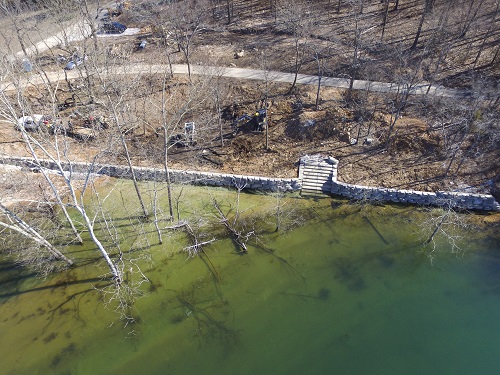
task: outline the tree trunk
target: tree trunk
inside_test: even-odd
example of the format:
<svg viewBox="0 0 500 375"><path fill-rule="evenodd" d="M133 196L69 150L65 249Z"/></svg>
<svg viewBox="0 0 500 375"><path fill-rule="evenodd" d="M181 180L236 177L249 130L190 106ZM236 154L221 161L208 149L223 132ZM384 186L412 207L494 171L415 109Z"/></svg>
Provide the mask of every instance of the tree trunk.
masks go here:
<svg viewBox="0 0 500 375"><path fill-rule="evenodd" d="M0 203L0 209L3 213L16 222L17 225L10 225L1 221L0 222L0 226L13 230L31 239L47 249L56 259L61 260L65 262L71 267L74 263L73 261L65 256L50 243L32 227L7 208L7 207Z"/></svg>
<svg viewBox="0 0 500 375"><path fill-rule="evenodd" d="M316 96L315 105L315 109L318 110L319 110L320 94L321 85L322 75L318 75L318 82Z"/></svg>
<svg viewBox="0 0 500 375"><path fill-rule="evenodd" d="M231 24L232 20L232 0L226 0L227 9L227 13L228 25Z"/></svg>
<svg viewBox="0 0 500 375"><path fill-rule="evenodd" d="M385 146L386 150L388 148L392 132L401 113L405 105L405 101L404 96L403 94L399 100L398 99L400 96L401 91L400 90L401 86L402 85L398 84L398 89L396 95L396 102L397 104L396 111L391 113L391 120L387 136L385 142Z"/></svg>
<svg viewBox="0 0 500 375"><path fill-rule="evenodd" d="M480 0L479 4L477 6L473 12L473 8L475 1L476 0L472 0L469 7L467 15L464 22L464 25L459 36L459 38L464 38L469 30L472 24L476 18L479 11L482 7L484 0ZM497 4L498 6L498 1Z"/></svg>
<svg viewBox="0 0 500 375"><path fill-rule="evenodd" d="M381 37L381 41L383 41L384 35L388 17L389 9L389 0L385 0L385 6L383 14L382 28Z"/></svg>
<svg viewBox="0 0 500 375"><path fill-rule="evenodd" d="M70 216L68 212L64 203L63 203L59 193L57 189L43 167L42 167L37 155L31 144L25 131L23 129L22 133L25 143L29 150L31 155L34 159L36 163L40 168L40 170L46 181L49 185L51 189L58 204L62 210L67 220L70 225L71 229L77 240L81 244L83 244L83 241ZM58 149L57 140L57 135L54 135L56 143L56 149Z"/></svg>
<svg viewBox="0 0 500 375"><path fill-rule="evenodd" d="M447 215L445 214L440 221L430 236L423 244L425 246L431 242L443 224L446 219L447 219Z"/></svg>
<svg viewBox="0 0 500 375"><path fill-rule="evenodd" d="M163 244L162 233L158 224L159 220L157 215L158 209L158 194L156 180L156 175L155 173L154 180L154 189L153 206L154 220L155 228L157 232L159 244Z"/></svg>
<svg viewBox="0 0 500 375"><path fill-rule="evenodd" d="M167 127L165 126L163 127L164 133L164 165L165 175L167 186L167 194L170 220L173 220L173 208L172 201L171 186L170 175L168 165L168 136Z"/></svg>
<svg viewBox="0 0 500 375"><path fill-rule="evenodd" d="M411 47L410 46L410 50L412 50L416 49L421 33L426 16L430 10L432 0L425 0L425 4L419 23L414 41Z"/></svg>
<svg viewBox="0 0 500 375"><path fill-rule="evenodd" d="M125 139L115 107L111 104L115 122L119 135L125 154L127 162L131 175L135 191L137 196L143 213L143 217L146 218L149 216L148 212L142 198L135 172L131 159L127 144Z"/></svg>
<svg viewBox="0 0 500 375"><path fill-rule="evenodd" d="M358 27L358 22L357 17L356 15L355 30L355 35L354 46L353 59L352 63L350 67L350 78L348 92L348 101L350 101L352 97L353 86L358 70L359 50L360 34L360 30Z"/></svg>
<svg viewBox="0 0 500 375"><path fill-rule="evenodd" d="M495 65L495 63L499 54L500 50L500 43L497 47L496 51L490 63L490 67L491 66Z"/></svg>
<svg viewBox="0 0 500 375"><path fill-rule="evenodd" d="M186 47L181 49L185 57L188 71L188 78L190 82L191 80L191 69L189 55L189 46Z"/></svg>
<svg viewBox="0 0 500 375"><path fill-rule="evenodd" d="M164 140L163 149L164 158L163 161L164 163L165 177L167 185L167 194L169 213L171 222L174 219L173 212L172 198L171 187L170 175L168 165L168 146L169 137L168 132L167 117L166 102L165 98L166 86L166 77L164 77L162 87L162 107L161 111L162 117L162 122Z"/></svg>
<svg viewBox="0 0 500 375"><path fill-rule="evenodd" d="M454 151L451 159L448 165L444 175L445 178L448 177L449 172L453 163L454 162L457 155L460 150L460 149L468 134L468 130L466 130L463 135L461 139L456 147L455 151Z"/></svg>
<svg viewBox="0 0 500 375"><path fill-rule="evenodd" d="M474 61L473 65L474 69L475 69L481 55L484 49L487 40L491 35L494 29L495 30L496 30L495 26L495 22L490 22L489 27L482 41L477 54ZM497 1L495 10L494 14L491 19L495 21L497 17L499 8L500 6L500 1Z"/></svg>
<svg viewBox="0 0 500 375"><path fill-rule="evenodd" d="M300 68L302 64L299 63L299 58L300 54L299 47L299 40L296 36L295 43L295 61L294 78L293 82L291 86L288 91L288 94L291 94L296 85L299 72Z"/></svg>
<svg viewBox="0 0 500 375"><path fill-rule="evenodd" d="M222 149L224 146L223 128L222 123L221 114L220 99L219 94L219 90L217 90L216 94L215 92L216 100L216 104L217 118L219 130L220 138L220 145Z"/></svg>
<svg viewBox="0 0 500 375"><path fill-rule="evenodd" d="M266 120L265 124L266 128L266 150L269 150L269 116L267 113L267 108L266 111ZM266 107L267 105L267 97L266 99Z"/></svg>
<svg viewBox="0 0 500 375"><path fill-rule="evenodd" d="M91 238L94 243L98 248L106 262L113 276L113 278L119 285L122 281L122 275L112 260L102 244L99 240L95 234L93 224L83 208L83 204L80 204L77 208L80 212L86 224L89 234Z"/></svg>

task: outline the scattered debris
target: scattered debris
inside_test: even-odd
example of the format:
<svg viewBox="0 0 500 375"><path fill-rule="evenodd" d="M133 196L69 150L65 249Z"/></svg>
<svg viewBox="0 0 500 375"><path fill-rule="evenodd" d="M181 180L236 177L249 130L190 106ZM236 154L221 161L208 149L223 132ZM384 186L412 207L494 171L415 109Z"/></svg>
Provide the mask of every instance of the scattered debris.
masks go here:
<svg viewBox="0 0 500 375"><path fill-rule="evenodd" d="M373 141L373 139L371 138L365 138L363 142L363 145L372 145Z"/></svg>
<svg viewBox="0 0 500 375"><path fill-rule="evenodd" d="M256 111L252 116L246 113L239 117L234 121L232 125L233 129L233 137L239 132L245 129L247 130L249 129L255 131L262 132L267 126L267 108L261 108Z"/></svg>
<svg viewBox="0 0 500 375"><path fill-rule="evenodd" d="M118 22L107 22L109 23L105 23L102 27L102 32L106 34L120 34L124 33L127 28L126 26Z"/></svg>
<svg viewBox="0 0 500 375"><path fill-rule="evenodd" d="M32 70L32 64L28 58L24 58L22 61L23 68L24 72L31 72Z"/></svg>
<svg viewBox="0 0 500 375"><path fill-rule="evenodd" d="M169 145L173 146L174 145L180 147L184 147L193 146L197 143L195 138L196 134L196 127L194 122L187 122L184 126L184 133L180 133L173 136L169 138Z"/></svg>
<svg viewBox="0 0 500 375"><path fill-rule="evenodd" d="M42 123L43 123L44 116L40 114L34 114L30 116L24 116L19 118L16 125L16 129L18 130L33 131L37 131Z"/></svg>

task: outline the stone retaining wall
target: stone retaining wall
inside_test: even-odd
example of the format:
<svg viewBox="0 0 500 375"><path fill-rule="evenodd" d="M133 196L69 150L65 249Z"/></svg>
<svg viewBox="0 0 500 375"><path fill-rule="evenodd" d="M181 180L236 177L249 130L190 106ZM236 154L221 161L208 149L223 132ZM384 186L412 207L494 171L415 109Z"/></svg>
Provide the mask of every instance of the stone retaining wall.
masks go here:
<svg viewBox="0 0 500 375"><path fill-rule="evenodd" d="M333 182L331 192L332 194L358 200L365 200L383 202L388 202L412 204L423 205L444 206L462 209L473 210L496 211L500 210L500 206L492 195L458 192L429 192L410 190L400 190L388 188L370 187L337 182Z"/></svg>
<svg viewBox="0 0 500 375"><path fill-rule="evenodd" d="M289 192L301 190L301 181L297 178L272 178L256 176L244 176L240 175L206 172L175 170L170 170L170 180L174 183L186 183L200 185L230 187L253 190L274 191L280 190ZM118 178L132 178L129 167L128 166L108 165L95 165L91 172L100 175L105 175ZM165 174L164 170L144 167L135 167L134 171L138 180L150 180L165 181ZM0 163L14 165L31 168L35 170L39 167L32 158L14 157L0 157ZM75 173L88 173L89 169L92 165L85 163L62 163L63 170ZM40 165L51 170L57 170L57 165L53 161L41 160Z"/></svg>
<svg viewBox="0 0 500 375"><path fill-rule="evenodd" d="M332 183L331 193L352 199L385 202L389 202L421 205L444 206L460 209L474 210L495 211L500 210L500 205L492 195L462 192L430 192L411 190L399 190L390 188L374 187L350 184L337 181L335 171ZM338 166L338 161L334 158L332 164L335 170Z"/></svg>
<svg viewBox="0 0 500 375"><path fill-rule="evenodd" d="M361 186L336 181L336 173L333 173L334 179L332 183L331 194L345 197L350 199L423 205L448 206L460 209L494 211L500 211L500 205L492 195L460 192L427 192L411 190L400 190L388 188ZM300 191L302 181L298 178L285 179L206 172L171 170L170 176L173 183L185 183L210 186L233 187L244 189L268 191ZM100 165L93 168L92 173L106 175L119 178L132 178L128 166ZM165 181L165 172L159 169L140 167L135 167L137 180L150 180ZM18 157L0 157L0 163L28 167L34 169L38 168L33 159ZM85 163L62 163L63 170L78 173L88 173L90 165ZM48 169L56 170L56 163L44 160L40 164ZM338 161L334 160L334 167L338 166Z"/></svg>

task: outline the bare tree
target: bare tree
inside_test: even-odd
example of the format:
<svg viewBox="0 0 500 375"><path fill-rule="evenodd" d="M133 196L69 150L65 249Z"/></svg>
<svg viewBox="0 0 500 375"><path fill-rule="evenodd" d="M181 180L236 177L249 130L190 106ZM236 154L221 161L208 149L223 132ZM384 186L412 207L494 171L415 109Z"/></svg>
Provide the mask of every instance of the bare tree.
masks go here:
<svg viewBox="0 0 500 375"><path fill-rule="evenodd" d="M190 59L191 55L191 50L194 38L201 32L206 17L208 6L206 0L184 0L186 1L171 3L169 11L169 21L171 26L172 36L176 43L179 49L184 55L188 70L188 77L191 78L191 63Z"/></svg>
<svg viewBox="0 0 500 375"><path fill-rule="evenodd" d="M421 226L423 233L427 233L432 230L430 234L422 244L424 247L431 246L427 254L432 263L436 256L436 252L443 246L447 244L450 248L451 253L459 255L465 252L460 243L463 237L463 231L471 227L464 214L461 214L455 210L451 199L444 199L440 204L440 208L432 209L428 218L422 222Z"/></svg>
<svg viewBox="0 0 500 375"><path fill-rule="evenodd" d="M6 223L0 220L0 226L7 229L14 231L26 237L35 242L41 246L47 249L50 254L57 260L62 260L69 266L73 266L73 261L67 257L56 248L34 228L29 224L23 220L11 210L0 202L0 212L8 219L9 223Z"/></svg>
<svg viewBox="0 0 500 375"><path fill-rule="evenodd" d="M7 16L14 30L16 38L25 57L29 56L28 49L26 45L25 35L24 34L26 31L19 17L23 12L27 11L26 5L16 1L17 2L12 1L2 0L0 3L0 9L5 16Z"/></svg>
<svg viewBox="0 0 500 375"><path fill-rule="evenodd" d="M23 138L30 153L38 164L37 154L31 142L25 142L30 139L23 125L17 123L16 109L14 107L11 101L14 97L10 97L3 91L0 95L0 102L3 106L0 109L0 116L10 122L15 122L21 131ZM45 169L40 169L41 172L45 180L49 186L53 194L53 196L64 215L76 239L79 243L83 243L81 236L68 212L65 203L63 203L63 196L54 183ZM20 93L20 82L17 82L16 85L18 89L17 94L18 105L24 111L23 115L28 115L30 107L26 105L26 101ZM45 87L48 93L49 103L53 103L56 98L55 92L50 84L46 84ZM58 154L60 151L60 141L57 132L54 133L54 149ZM63 151L65 143L63 138L62 145ZM55 112L52 117L55 119Z"/></svg>
<svg viewBox="0 0 500 375"><path fill-rule="evenodd" d="M421 15L420 19L412 46L409 48L412 50L416 49L416 48L418 44L419 40L425 20L428 14L432 11L434 3L434 0L424 0L425 2Z"/></svg>
<svg viewBox="0 0 500 375"><path fill-rule="evenodd" d="M500 1L496 0L495 10L492 15L491 22L489 22L487 31L484 34L484 36L478 49L477 55L476 55L473 63L473 67L476 68L481 56L485 49L488 41L497 30L496 25L497 18L499 13ZM495 60L495 57L492 61L492 64ZM498 54L498 46L497 50L496 54Z"/></svg>
<svg viewBox="0 0 500 375"><path fill-rule="evenodd" d="M324 45L324 43L310 43L308 46L309 52L313 58L316 64L317 76L317 83L315 105L315 109L319 110L322 80L325 73L326 65L326 61L330 54L330 45Z"/></svg>
<svg viewBox="0 0 500 375"><path fill-rule="evenodd" d="M169 209L170 221L174 219L171 187L169 167L169 149L180 145L189 146L193 144L196 131L196 124L190 128L184 122L189 115L201 106L207 99L207 92L210 92L209 87L211 80L210 76L206 77L200 77L192 81L186 86L179 84L169 84L167 73L165 73L162 80L161 99L158 110L160 114L160 127L163 138L163 163L167 185L168 209ZM174 139L176 136L181 138ZM180 129L183 124L184 128Z"/></svg>
<svg viewBox="0 0 500 375"><path fill-rule="evenodd" d="M388 103L391 117L385 141L385 146L388 147L396 124L408 104L410 96L416 87L422 80L422 73L421 66L422 60L421 58L413 59L411 55L404 50L400 44L393 51L399 65L395 69L393 78L396 82L392 84L396 89L396 94L390 93L388 94L389 98ZM395 89L391 86L392 92Z"/></svg>
<svg viewBox="0 0 500 375"><path fill-rule="evenodd" d="M213 80L212 91L211 95L212 95L214 101L214 105L217 119L217 125L219 132L220 143L220 147L223 148L224 146L223 121L222 123L222 105L224 97L227 93L227 87L221 76L221 72L215 72Z"/></svg>
<svg viewBox="0 0 500 375"><path fill-rule="evenodd" d="M46 169L45 162L39 155L53 164L59 176L63 181L69 201L65 205L74 209L78 212L84 223L90 237L101 253L107 264L111 272L113 279L119 284L122 280L122 275L95 232L94 226L94 222L87 212L84 202L84 194L91 181L92 165L87 172L86 178L79 195L73 179L72 165L64 148L61 150L56 137L53 142L49 142L44 146L43 140L27 132L23 125L18 125L18 113L11 100L2 93L1 99L4 106L0 115L13 124L18 127L21 132L22 138L34 160L35 166L40 170ZM23 95L23 91L20 86L16 92L17 106L25 114L30 113L29 100ZM62 196L61 190L52 183L52 188L55 195ZM48 173L43 173L49 182ZM63 202L60 197L58 202Z"/></svg>
<svg viewBox="0 0 500 375"><path fill-rule="evenodd" d="M357 12L355 12L355 25L354 34L353 49L353 53L351 62L350 67L349 81L348 94L348 98L352 96L353 85L360 67L359 57L360 43L361 31L359 27L359 21Z"/></svg>
<svg viewBox="0 0 500 375"><path fill-rule="evenodd" d="M123 78L120 73L127 69L127 66L116 67L107 65L107 70L98 72L97 77L100 88L106 101L105 106L110 113L110 120L115 126L116 134L123 149L124 155L131 175L135 190L142 212L144 218L148 217L149 213L141 193L135 169L132 161L132 157L127 143L126 134L132 131L137 125L133 123L126 126L126 119L130 113L128 110L128 102L129 96L133 95L136 85L142 80L142 75L138 74L132 80Z"/></svg>
<svg viewBox="0 0 500 375"><path fill-rule="evenodd" d="M308 5L301 1L295 1L287 0L280 3L276 10L277 14L276 26L278 29L288 33L292 36L294 47L294 79L288 92L291 93L296 85L298 75L304 60L305 49L306 43L305 39L310 32L309 25L311 21L311 12Z"/></svg>
<svg viewBox="0 0 500 375"><path fill-rule="evenodd" d="M226 5L227 23L228 25L231 24L233 18L234 10L234 1L232 0L226 0Z"/></svg>
<svg viewBox="0 0 500 375"><path fill-rule="evenodd" d="M215 216L226 229L231 238L235 244L239 253L248 253L247 243L251 238L255 236L255 230L247 230L245 223L242 222L241 216L242 212L240 208L240 197L241 191L247 186L245 181L235 179L234 184L237 190L237 195L232 219L229 215L229 213L224 213L222 206L215 198L212 198L213 205L216 211Z"/></svg>
<svg viewBox="0 0 500 375"><path fill-rule="evenodd" d="M386 27L387 21L388 23L389 8L389 4L390 0L383 0L381 1L384 5L384 6L382 14L383 14L382 27L381 36L380 40L383 41Z"/></svg>
<svg viewBox="0 0 500 375"><path fill-rule="evenodd" d="M464 38L477 18L478 14L480 10L483 6L484 0L470 0L469 5L465 19L463 20L463 24L461 30L460 29L459 39Z"/></svg>

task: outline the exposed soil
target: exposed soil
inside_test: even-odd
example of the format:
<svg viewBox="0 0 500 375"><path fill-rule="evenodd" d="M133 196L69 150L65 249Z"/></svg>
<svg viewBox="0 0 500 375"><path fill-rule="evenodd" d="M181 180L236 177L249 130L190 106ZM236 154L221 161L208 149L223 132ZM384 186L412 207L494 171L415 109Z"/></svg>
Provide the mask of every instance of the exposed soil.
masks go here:
<svg viewBox="0 0 500 375"><path fill-rule="evenodd" d="M299 158L306 154L322 154L340 159L338 179L350 183L433 191L465 189L469 191L491 192L500 181L498 140L482 136L479 130L461 140L459 152L453 153L453 146L437 120L446 103L439 103L420 97L412 97L398 120L388 144L386 140L392 117L386 108L391 96L371 94L365 99L359 97L349 104L343 90L322 88L319 108L315 108L316 88L312 86L300 86L290 95L286 95L290 85L269 84L266 88L264 82L231 80L226 82L227 89L222 98L224 146L220 146L219 128L213 115L206 115L210 105L191 114L184 121L196 121L198 134L196 145L170 148L169 165L176 169L204 170L278 177L296 177ZM248 7L254 18L241 16L232 26L207 28L193 44L191 62L223 66L251 67L291 71L293 58L292 37L285 33L279 33L271 27L272 19L261 8ZM158 109L145 101L158 99L158 90L149 89L159 84L159 77L145 77L134 91L136 98L128 97L128 104L136 106L142 114L129 123L126 135L136 165L161 165L163 139L159 131ZM116 19L130 26L143 28L139 35L120 38L103 38L98 40L108 60L138 62L161 62L160 40L152 28L145 25L129 12ZM85 160L99 153L101 162L126 163L113 129L100 131L98 139L83 141L68 138L68 152L72 157ZM253 131L252 125L242 126L234 136L233 120L245 113L252 114L260 107L266 90L268 94L269 143L266 149L266 133ZM0 123L0 155L28 155L19 133L10 123ZM455 87L462 85L470 87L455 64L434 79ZM76 109L86 114L108 116L101 106L78 104L59 113L64 121ZM328 75L343 75L350 46L344 45L339 52L340 59ZM45 69L62 69L50 57L58 53L67 54L70 49L60 50L54 49L39 61ZM418 22L419 9L404 6L395 16ZM357 77L388 81L390 75L380 75L382 68L372 72L367 68ZM304 62L301 73L316 74L315 61ZM387 29L387 38L391 39L401 31L394 20ZM171 63L184 63L182 53L171 53ZM136 49L140 40L148 40L148 47L143 50ZM44 98L41 93L32 92L34 103ZM235 58L235 51L245 50L243 57ZM33 104L33 108L44 111L44 104ZM181 85L185 78L178 78L170 83ZM72 95L61 92L61 102ZM391 61L387 60L386 71L391 71ZM180 99L187 94L177 90ZM42 139L48 135L35 134ZM183 131L179 128L172 133Z"/></svg>
<svg viewBox="0 0 500 375"><path fill-rule="evenodd" d="M442 148L442 139L438 130L432 130L426 120L405 116L398 121L394 137L387 149L383 147L384 137L389 124L390 115L378 111L361 129L361 134L356 145L351 144L358 134L353 111L343 106L340 90L323 89L321 108L314 110L314 87L303 87L293 96L275 96L269 100L269 149L266 149L266 133L254 131L251 124L241 125L237 134L233 135L232 119L246 113L253 114L259 101L259 91L250 83L242 83L233 87L231 98L238 105L226 107L223 118L224 147L220 146L219 128L212 126L205 126L198 122L199 134L196 145L171 148L169 158L171 167L175 169L208 170L232 173L282 177L296 177L299 158L304 155L318 153L339 159L339 180L350 183L433 191L463 189L469 187L477 191L489 192L491 186L484 183L495 179L498 174L498 149L491 147L472 157L467 155L452 162L452 172L445 179L444 174L451 161ZM126 135L136 165L156 165L161 167L163 138L150 128L137 127ZM102 131L97 139L84 141L67 138L69 154L78 159L87 159L107 148L100 161L113 163L125 163L120 147L114 139L114 152L109 152L109 143L114 131L109 129ZM9 123L0 123L0 154L5 155L29 155L18 131ZM369 137L372 144L365 144L367 127L371 127ZM283 93L288 86L274 87ZM74 109L61 113L63 118ZM156 115L154 111L148 115L154 119ZM46 134L34 134L42 139ZM78 110L86 111L84 106Z"/></svg>

